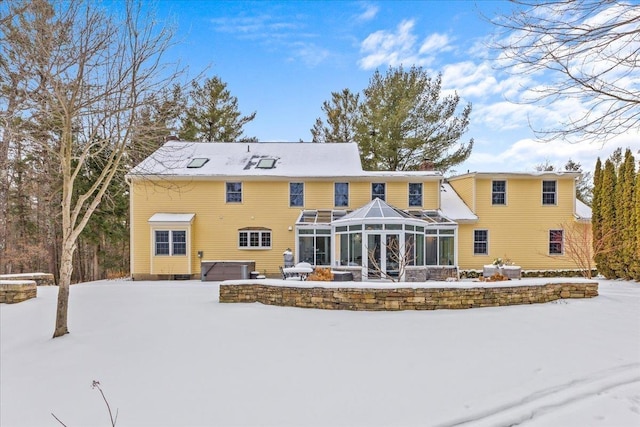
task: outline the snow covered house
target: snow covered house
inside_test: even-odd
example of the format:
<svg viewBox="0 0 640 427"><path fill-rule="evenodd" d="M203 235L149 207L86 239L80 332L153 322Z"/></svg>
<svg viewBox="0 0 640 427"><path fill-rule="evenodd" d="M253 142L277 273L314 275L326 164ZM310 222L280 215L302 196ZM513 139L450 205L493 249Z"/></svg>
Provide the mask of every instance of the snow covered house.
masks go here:
<svg viewBox="0 0 640 427"><path fill-rule="evenodd" d="M295 261L352 272L356 280L401 274L403 280L423 280L435 271L445 271L449 269L480 270L496 258L509 258L526 270L552 270L577 268L565 252L563 227L570 223L590 224L590 209L575 199L576 172L503 173L471 173L446 179L438 171L384 172L363 171L356 143L202 143L170 141L129 172L131 220L131 274L134 279L205 277L211 266L237 263L272 277L279 276L285 251L292 250Z"/></svg>

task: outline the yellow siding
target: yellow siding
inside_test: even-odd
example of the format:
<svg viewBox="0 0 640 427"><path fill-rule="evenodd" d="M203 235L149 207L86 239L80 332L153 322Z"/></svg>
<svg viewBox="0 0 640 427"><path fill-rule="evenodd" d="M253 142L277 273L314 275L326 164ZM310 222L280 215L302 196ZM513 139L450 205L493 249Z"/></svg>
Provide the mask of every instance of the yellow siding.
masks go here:
<svg viewBox="0 0 640 427"><path fill-rule="evenodd" d="M408 182L387 182L386 187L386 203L401 209L406 209L408 206Z"/></svg>
<svg viewBox="0 0 640 427"><path fill-rule="evenodd" d="M371 181L367 182L350 182L350 198L349 202L350 204L349 209L356 209L361 206L362 206L371 201Z"/></svg>
<svg viewBox="0 0 640 427"><path fill-rule="evenodd" d="M557 179L557 204L553 206L542 205L542 178L533 177L525 179L507 179L507 206L493 206L491 200L492 180L488 178L476 180L476 213L480 220L474 224L464 224L459 227L459 264L462 269L481 269L484 264L489 264L497 257L510 259L516 264L528 270L576 269L575 265L567 256L549 255L549 230L563 228L563 224L571 224L574 220L574 183L571 178ZM489 255L473 255L473 235L475 229L486 229L489 233Z"/></svg>
<svg viewBox="0 0 640 427"><path fill-rule="evenodd" d="M423 192L424 196L423 205L424 209L431 210L435 210L440 208L440 181L428 181L423 183Z"/></svg>
<svg viewBox="0 0 640 427"><path fill-rule="evenodd" d="M472 176L468 176L463 178L450 180L449 183L460 197L471 210L475 213L474 192L474 185L475 181Z"/></svg>
<svg viewBox="0 0 640 427"><path fill-rule="evenodd" d="M352 181L339 178L335 180L263 180L243 182L243 201L239 203L225 203L225 180L207 180L186 182L138 180L132 181L131 202L132 275L167 274L200 274L200 260L197 256L198 251L203 251L203 260L254 260L258 271L273 276L277 275L282 264L282 253L288 248L295 249L295 222L302 209L334 209L334 182L349 182L349 205L346 209L354 210L371 201L371 183L386 180L374 177ZM458 263L461 269L480 269L497 257L509 258L527 270L573 269L577 268L567 256L548 256L549 230L561 228L563 223L574 221L574 180L570 177L557 177L557 206L542 206L542 177L499 178L507 180L507 206L491 206L491 177L478 175L454 179L449 182L467 205L474 210L479 219L476 223L458 225ZM156 213L195 213L188 237L188 255L184 257L153 257L152 227L147 220ZM243 228L269 228L272 232L272 247L268 249L238 249L238 230ZM417 181L408 179L386 181L388 203L402 209L408 209L408 183ZM423 209L435 209L439 207L439 181L423 181ZM473 255L473 232L476 228L489 230L489 255ZM304 207L289 207L289 182L304 182Z"/></svg>
<svg viewBox="0 0 640 427"><path fill-rule="evenodd" d="M295 223L302 209L334 209L334 181L323 180L309 181L300 180L280 181L243 181L243 199L242 203L226 203L226 181L192 181L188 182L136 180L132 183L131 203L132 209L132 275L159 274L200 274L200 260L197 256L198 250L203 252L203 260L255 260L257 270L268 275L277 275L282 264L282 254L286 248L295 248ZM153 256L153 234L148 220L154 213L195 213L191 229L187 257ZM272 232L272 249L238 249L238 229L247 228L269 228ZM382 182L375 180L349 182L349 205L346 209L356 209L371 201L371 182ZM389 203L403 209L408 208L408 182L387 182L387 199ZM304 182L304 207L289 207L289 182ZM429 181L424 186L425 201L429 203L428 209L437 203L438 183Z"/></svg>

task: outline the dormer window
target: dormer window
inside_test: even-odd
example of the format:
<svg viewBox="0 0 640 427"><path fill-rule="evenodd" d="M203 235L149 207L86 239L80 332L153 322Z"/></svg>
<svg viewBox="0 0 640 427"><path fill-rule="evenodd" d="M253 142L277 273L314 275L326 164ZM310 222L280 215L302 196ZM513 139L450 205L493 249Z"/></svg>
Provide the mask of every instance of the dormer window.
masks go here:
<svg viewBox="0 0 640 427"><path fill-rule="evenodd" d="M189 163L186 168L200 168L206 164L209 160L209 158L193 158Z"/></svg>
<svg viewBox="0 0 640 427"><path fill-rule="evenodd" d="M265 169L271 169L275 167L276 159L272 158L263 158L258 161L256 168Z"/></svg>

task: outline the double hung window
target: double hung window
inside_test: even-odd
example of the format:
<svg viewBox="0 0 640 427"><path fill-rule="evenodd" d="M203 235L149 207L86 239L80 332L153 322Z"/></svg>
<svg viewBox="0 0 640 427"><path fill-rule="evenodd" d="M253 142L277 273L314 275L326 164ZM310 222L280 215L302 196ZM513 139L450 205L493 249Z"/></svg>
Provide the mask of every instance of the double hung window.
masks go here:
<svg viewBox="0 0 640 427"><path fill-rule="evenodd" d="M506 181L502 180L492 181L492 205L506 205Z"/></svg>
<svg viewBox="0 0 640 427"><path fill-rule="evenodd" d="M542 181L542 205L556 205L556 181Z"/></svg>
<svg viewBox="0 0 640 427"><path fill-rule="evenodd" d="M421 207L423 203L423 187L422 183L409 183L409 207Z"/></svg>
<svg viewBox="0 0 640 427"><path fill-rule="evenodd" d="M474 230L474 255L488 255L488 230Z"/></svg>
<svg viewBox="0 0 640 427"><path fill-rule="evenodd" d="M334 185L334 203L335 207L347 207L349 204L349 183L341 182L340 183L336 182Z"/></svg>
<svg viewBox="0 0 640 427"><path fill-rule="evenodd" d="M292 182L289 186L289 197L290 207L302 207L304 204L304 183L300 182Z"/></svg>
<svg viewBox="0 0 640 427"><path fill-rule="evenodd" d="M226 203L242 203L242 182L226 182Z"/></svg>
<svg viewBox="0 0 640 427"><path fill-rule="evenodd" d="M563 255L563 230L549 230L549 255Z"/></svg>

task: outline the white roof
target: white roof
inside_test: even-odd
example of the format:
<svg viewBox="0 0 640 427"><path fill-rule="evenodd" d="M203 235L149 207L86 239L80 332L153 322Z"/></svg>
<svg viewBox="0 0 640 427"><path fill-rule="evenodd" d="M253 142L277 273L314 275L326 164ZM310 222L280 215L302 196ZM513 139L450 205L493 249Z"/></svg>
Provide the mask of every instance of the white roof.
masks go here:
<svg viewBox="0 0 640 427"><path fill-rule="evenodd" d="M453 180L470 177L487 178L522 178L541 177L574 178L579 176L583 173L576 171L531 171L529 172L525 171L516 171L512 172L470 172L449 177L448 180Z"/></svg>
<svg viewBox="0 0 640 427"><path fill-rule="evenodd" d="M333 222L338 223L343 221L373 219L382 219L386 220L391 219L414 219L411 215L396 208L391 206L377 197L374 200Z"/></svg>
<svg viewBox="0 0 640 427"><path fill-rule="evenodd" d="M148 222L159 223L165 223L169 222L178 223L190 223L193 219L195 215L194 213L156 213L149 218Z"/></svg>
<svg viewBox="0 0 640 427"><path fill-rule="evenodd" d="M357 144L353 143L249 142L224 143L220 142L211 143L176 141L169 141L132 170L128 176L196 177L225 178L231 177L282 178L308 177L327 178L364 178L377 177L390 180L412 178L424 180L429 178L439 180L442 175L437 171L363 171ZM196 158L199 164L192 163Z"/></svg>
<svg viewBox="0 0 640 427"><path fill-rule="evenodd" d="M592 217L592 211L591 207L590 207L583 202L578 199L576 199L576 211L575 215L578 220L587 221L591 221Z"/></svg>
<svg viewBox="0 0 640 427"><path fill-rule="evenodd" d="M456 222L474 222L478 220L478 218L469 208L458 195L449 183L442 183L440 192L441 200L441 211L442 215Z"/></svg>
<svg viewBox="0 0 640 427"><path fill-rule="evenodd" d="M169 141L130 172L129 176L142 175L224 177L234 176L301 177L345 177L365 175L362 169L357 145L353 143L227 143L213 143ZM200 167L187 167L193 159L209 159ZM267 162L263 167L257 167L260 159L273 159L272 165Z"/></svg>

